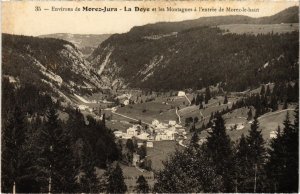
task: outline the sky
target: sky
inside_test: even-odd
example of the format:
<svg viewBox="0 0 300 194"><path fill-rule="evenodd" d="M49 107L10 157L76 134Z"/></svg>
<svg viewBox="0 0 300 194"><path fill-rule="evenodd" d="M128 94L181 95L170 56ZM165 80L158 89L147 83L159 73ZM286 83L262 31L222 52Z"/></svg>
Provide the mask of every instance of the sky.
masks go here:
<svg viewBox="0 0 300 194"><path fill-rule="evenodd" d="M1 7L2 29L2 33L36 36L45 34L60 33L85 34L100 34L123 33L129 31L133 26L137 26L164 21L179 21L203 17L221 15L245 15L253 17L260 17L273 15L287 8L295 5L299 6L299 0L196 0L188 1L176 0L154 1L152 0L144 1L80 1L75 1L2 1ZM218 11L220 7L226 9L226 7L236 8L240 9L245 8L259 9L259 12L201 12L197 11L183 13L177 12L158 11L158 7L163 8L169 7L178 8L216 8ZM86 6L91 8L106 7L111 7L116 8L120 11L114 12L85 12L81 10ZM74 11L69 12L63 11L52 11L52 7L59 8L73 8L73 10L77 7L81 9L80 11ZM135 7L155 9L157 10L144 13L134 11ZM36 6L41 7L42 11L35 11ZM123 11L125 6L133 11Z"/></svg>

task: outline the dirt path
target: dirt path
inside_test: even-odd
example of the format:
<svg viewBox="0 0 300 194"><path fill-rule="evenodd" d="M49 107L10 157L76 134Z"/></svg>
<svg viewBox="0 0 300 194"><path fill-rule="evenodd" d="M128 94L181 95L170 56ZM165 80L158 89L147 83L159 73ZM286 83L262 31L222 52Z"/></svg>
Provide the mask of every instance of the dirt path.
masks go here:
<svg viewBox="0 0 300 194"><path fill-rule="evenodd" d="M179 114L178 113L177 107L175 110L176 112L177 117L178 115L179 123L177 124L181 124L181 119Z"/></svg>
<svg viewBox="0 0 300 194"><path fill-rule="evenodd" d="M139 120L125 115L118 113L112 111L112 115L113 114L126 118L134 121L139 122ZM147 123L143 121L140 122L142 123L150 126L152 124Z"/></svg>
<svg viewBox="0 0 300 194"><path fill-rule="evenodd" d="M266 115L263 115L259 117L258 118L259 121L261 119L267 117L277 114L278 114L282 112L289 111L293 111L296 109L286 109L279 111Z"/></svg>

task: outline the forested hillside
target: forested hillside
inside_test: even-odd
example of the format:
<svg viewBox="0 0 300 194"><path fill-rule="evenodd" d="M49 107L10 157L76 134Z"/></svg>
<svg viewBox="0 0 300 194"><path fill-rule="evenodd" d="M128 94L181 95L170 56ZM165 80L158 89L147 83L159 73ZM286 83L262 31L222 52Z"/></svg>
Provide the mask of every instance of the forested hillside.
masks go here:
<svg viewBox="0 0 300 194"><path fill-rule="evenodd" d="M227 90L236 91L242 91L250 87L258 86L261 83L285 81L293 80L298 78L298 32L294 32L282 34L273 33L253 35L225 33L225 31L215 27L204 26L202 27L197 27L171 34L157 36L142 36L130 32L126 34L113 35L96 49L91 58L92 63L96 69L102 69L101 75L110 77L112 82L119 78L124 79L124 83L129 85L129 87L148 88L154 90L162 90L192 88L197 89L222 82Z"/></svg>
<svg viewBox="0 0 300 194"><path fill-rule="evenodd" d="M88 62L83 59L75 46L71 43L63 40L47 38L41 38L13 35L3 34L2 39L2 73L6 76L10 76L11 81L17 82L20 84L31 83L38 86L42 90L52 93L52 97L60 98L71 102L70 94L77 93L77 94L88 93L98 90L101 86L101 82L98 76Z"/></svg>

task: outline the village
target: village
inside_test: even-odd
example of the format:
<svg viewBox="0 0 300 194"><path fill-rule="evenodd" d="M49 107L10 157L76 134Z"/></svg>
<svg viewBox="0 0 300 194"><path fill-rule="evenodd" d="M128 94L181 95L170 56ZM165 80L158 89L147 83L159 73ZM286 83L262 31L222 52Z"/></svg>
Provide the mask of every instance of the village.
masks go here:
<svg viewBox="0 0 300 194"><path fill-rule="evenodd" d="M147 147L153 147L153 141L177 140L178 141L182 139L187 139L186 134L187 134L185 130L181 125L177 124L175 120L170 120L168 124L162 123L157 120L153 120L151 125L149 126L143 127L142 125L136 124L131 127L128 128L125 133L121 131L115 131L114 133L117 138L128 139L130 139L134 137L141 140L147 141Z"/></svg>
<svg viewBox="0 0 300 194"><path fill-rule="evenodd" d="M81 111L97 112L97 109L90 106L93 103L97 105L104 104L98 114L94 114L96 119L102 119L102 113L106 113L107 118L111 118L108 123L113 130L115 137L122 140L135 139L146 144L146 148L154 148L154 142L167 141L173 141L183 147L187 147L192 134L190 132L190 126L187 125L185 119L190 116L193 118L198 117L199 121L195 123L196 127L200 127L200 123L207 122L209 116L213 111L222 110L229 107L241 97L235 94L230 98L227 104L223 104L224 97L218 97L212 98L201 110L190 102L195 98L195 94L185 91L175 91L170 94L159 96L155 92L143 95L139 90L119 90L114 100L119 105L115 106L113 101L106 96L100 100L87 100L82 97L76 95L77 98L84 103L78 107ZM247 119L246 109L241 109L236 113L234 112L223 115L226 121L226 130L235 133L239 135L245 131L250 125L252 121ZM203 131L200 135L198 144L202 144L206 141L207 133L212 130L210 127ZM275 124L269 132L264 136L271 139L276 137L276 127ZM113 125L120 122L120 125L115 126ZM155 114L152 112L160 110ZM279 113L274 113L275 115Z"/></svg>

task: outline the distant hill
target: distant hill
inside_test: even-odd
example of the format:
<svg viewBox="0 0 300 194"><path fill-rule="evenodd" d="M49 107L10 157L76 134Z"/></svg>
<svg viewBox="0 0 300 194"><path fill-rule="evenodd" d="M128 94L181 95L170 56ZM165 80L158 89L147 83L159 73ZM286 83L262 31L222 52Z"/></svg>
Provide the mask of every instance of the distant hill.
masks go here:
<svg viewBox="0 0 300 194"><path fill-rule="evenodd" d="M298 6L294 6L289 8L288 8L272 16L266 17L264 17L256 19L256 23L259 24L273 24L290 23L299 23L299 8Z"/></svg>
<svg viewBox="0 0 300 194"><path fill-rule="evenodd" d="M213 26L231 24L270 24L293 23L299 23L299 6L295 6L286 9L274 15L266 17L258 18L252 18L247 16L237 15L225 16L203 17L193 20L189 20L177 22L161 22L153 24L149 24L142 26L133 27L129 33L144 34L152 34L165 33L176 32L180 31L199 26Z"/></svg>
<svg viewBox="0 0 300 194"><path fill-rule="evenodd" d="M126 87L161 90L192 88L199 89L206 86L221 83L229 90L236 91L242 91L250 87L255 87L265 82L287 81L298 78L298 47L299 43L298 20L298 7L291 7L275 15L261 18L253 18L246 16L227 16L207 17L179 22L163 22L134 27L127 33L113 35L99 45L88 59L100 75L117 87ZM238 29L239 24L246 29L245 25L250 25L245 31ZM281 24L295 22L297 24Z"/></svg>
<svg viewBox="0 0 300 194"><path fill-rule="evenodd" d="M98 35L92 34L77 34L59 33L55 33L57 34L52 34L42 35L38 37L47 38L53 38L60 39L68 41L72 43L81 51L84 56L87 56L91 54L95 48L105 40L110 37L110 34L102 34Z"/></svg>

